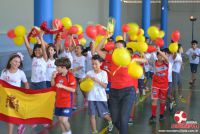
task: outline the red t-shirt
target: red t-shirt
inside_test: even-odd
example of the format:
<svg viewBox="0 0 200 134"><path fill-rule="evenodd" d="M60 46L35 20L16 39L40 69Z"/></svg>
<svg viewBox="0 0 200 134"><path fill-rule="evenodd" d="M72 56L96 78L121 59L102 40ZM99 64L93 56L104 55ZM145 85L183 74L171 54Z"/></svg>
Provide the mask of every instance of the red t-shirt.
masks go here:
<svg viewBox="0 0 200 134"><path fill-rule="evenodd" d="M108 82L111 82L111 71L109 70L110 68L111 63L107 61L103 61L105 62L102 62L101 69L107 72L108 80Z"/></svg>
<svg viewBox="0 0 200 134"><path fill-rule="evenodd" d="M63 108L68 107L69 109L72 105L72 97L73 93L68 91L61 88L56 88L56 107ZM55 79L55 84L59 83L64 85L65 86L70 87L75 89L76 87L76 80L72 73L70 72L68 72L66 76L62 76L61 74L58 74Z"/></svg>
<svg viewBox="0 0 200 134"><path fill-rule="evenodd" d="M164 62L162 64L158 64L157 60L155 63L155 71L153 76L152 85L154 87L160 88L163 89L167 89L168 87L168 64Z"/></svg>
<svg viewBox="0 0 200 134"><path fill-rule="evenodd" d="M105 60L109 62L110 62L109 70L111 71L111 88L116 89L120 89L128 87L134 86L133 83L133 79L128 73L128 68L126 67L120 67L114 64L114 62L112 60L112 56L111 54L107 54Z"/></svg>

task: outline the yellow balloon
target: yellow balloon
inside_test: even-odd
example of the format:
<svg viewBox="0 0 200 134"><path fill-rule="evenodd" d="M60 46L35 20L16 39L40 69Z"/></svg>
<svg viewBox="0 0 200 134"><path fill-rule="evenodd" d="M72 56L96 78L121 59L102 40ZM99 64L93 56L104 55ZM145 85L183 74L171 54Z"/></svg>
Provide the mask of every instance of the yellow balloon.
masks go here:
<svg viewBox="0 0 200 134"><path fill-rule="evenodd" d="M76 26L77 26L78 30L77 36L78 35L80 35L83 31L83 29L81 25L77 24L73 25Z"/></svg>
<svg viewBox="0 0 200 134"><path fill-rule="evenodd" d="M147 43L145 42L138 42L138 44L137 51L141 53L143 53L147 51L148 47Z"/></svg>
<svg viewBox="0 0 200 134"><path fill-rule="evenodd" d="M138 36L140 36L144 35L144 31L141 27L138 31Z"/></svg>
<svg viewBox="0 0 200 134"><path fill-rule="evenodd" d="M136 42L128 42L126 46L128 47L126 48L130 48L134 51L133 52L137 51L138 43Z"/></svg>
<svg viewBox="0 0 200 134"><path fill-rule="evenodd" d="M143 69L141 65L140 65L136 62L131 62L128 67L128 72L130 76L136 79L138 79L142 77L143 73Z"/></svg>
<svg viewBox="0 0 200 134"><path fill-rule="evenodd" d="M91 91L94 86L94 81L92 79L88 78L87 78L80 83L80 88L83 92L87 92Z"/></svg>
<svg viewBox="0 0 200 134"><path fill-rule="evenodd" d="M169 46L169 51L172 53L176 53L178 49L178 43L174 42L176 43L171 43Z"/></svg>
<svg viewBox="0 0 200 134"><path fill-rule="evenodd" d="M133 34L132 33L129 37L131 41L136 41L138 36Z"/></svg>
<svg viewBox="0 0 200 134"><path fill-rule="evenodd" d="M137 37L137 41L140 42L145 42L145 37L142 35L141 35Z"/></svg>
<svg viewBox="0 0 200 134"><path fill-rule="evenodd" d="M159 37L159 30L156 26L152 26L148 28L148 34L152 40L154 40Z"/></svg>
<svg viewBox="0 0 200 134"><path fill-rule="evenodd" d="M24 38L22 37L17 37L13 39L15 45L20 46L24 44Z"/></svg>
<svg viewBox="0 0 200 134"><path fill-rule="evenodd" d="M26 33L26 29L23 25L20 25L16 26L14 30L15 34L17 37L21 37L25 35Z"/></svg>
<svg viewBox="0 0 200 134"><path fill-rule="evenodd" d="M30 43L32 44L36 44L37 42L37 41L36 37L30 37Z"/></svg>
<svg viewBox="0 0 200 134"><path fill-rule="evenodd" d="M119 66L127 66L131 61L131 56L127 49L122 47L123 48L116 48L113 53L112 55L112 59L115 64Z"/></svg>
<svg viewBox="0 0 200 134"><path fill-rule="evenodd" d="M159 33L159 37L162 38L165 36L165 32L164 31L160 31Z"/></svg>
<svg viewBox="0 0 200 134"><path fill-rule="evenodd" d="M72 22L70 18L66 17L65 17L61 19L61 21L63 25L66 29L70 29L71 25L72 27Z"/></svg>
<svg viewBox="0 0 200 134"><path fill-rule="evenodd" d="M95 40L95 48L99 43L100 45L100 43L105 37L102 35L98 35ZM108 43L107 42L107 40L105 40L104 44Z"/></svg>
<svg viewBox="0 0 200 134"><path fill-rule="evenodd" d="M135 35L138 33L139 28L138 24L134 23L130 23L126 24L128 25L130 29L127 33L129 34L127 35L132 35L130 34Z"/></svg>
<svg viewBox="0 0 200 134"><path fill-rule="evenodd" d="M116 41L123 40L123 37L121 35L118 35L118 37L117 35L115 39Z"/></svg>
<svg viewBox="0 0 200 134"><path fill-rule="evenodd" d="M87 42L85 38L83 38L79 40L80 44L84 46L86 43Z"/></svg>

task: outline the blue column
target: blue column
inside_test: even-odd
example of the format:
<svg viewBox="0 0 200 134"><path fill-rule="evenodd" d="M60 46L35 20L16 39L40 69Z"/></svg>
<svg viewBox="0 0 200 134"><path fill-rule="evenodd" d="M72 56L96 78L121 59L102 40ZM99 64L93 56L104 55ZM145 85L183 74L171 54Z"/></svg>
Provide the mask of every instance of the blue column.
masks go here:
<svg viewBox="0 0 200 134"><path fill-rule="evenodd" d="M168 34L168 0L162 0L161 5L161 31L162 29L165 33L164 40L165 43L163 47L165 48L168 47L168 39L167 41L168 37L167 38Z"/></svg>
<svg viewBox="0 0 200 134"><path fill-rule="evenodd" d="M151 0L143 0L142 3L142 29L143 27L145 37L148 37L148 33L147 32L149 26L150 28L151 14Z"/></svg>
<svg viewBox="0 0 200 134"><path fill-rule="evenodd" d="M47 24L48 28L52 28L53 11L53 0L34 0L34 25L39 27L43 21L47 21ZM48 34L49 35L45 35L44 38L44 40L48 43L53 43L53 36Z"/></svg>
<svg viewBox="0 0 200 134"><path fill-rule="evenodd" d="M109 0L109 17L111 17L115 19L115 28L113 37L115 38L116 36L121 34L121 0Z"/></svg>

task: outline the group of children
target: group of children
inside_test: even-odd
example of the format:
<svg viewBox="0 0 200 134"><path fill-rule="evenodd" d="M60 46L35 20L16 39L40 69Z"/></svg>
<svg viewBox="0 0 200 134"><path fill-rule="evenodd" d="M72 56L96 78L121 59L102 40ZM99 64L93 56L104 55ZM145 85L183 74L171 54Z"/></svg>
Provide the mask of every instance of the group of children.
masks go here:
<svg viewBox="0 0 200 134"><path fill-rule="evenodd" d="M180 43L178 53L171 54L168 49L161 50L158 46L156 52L140 54L131 50L131 48L128 48L132 56L132 60L137 62L143 66L145 74L139 79L133 79L128 73L127 67L120 67L114 64L112 60L112 54L113 50L107 51L104 48L104 42L109 37L109 41L113 41L110 36L103 39L95 49L92 41L90 45L90 49L86 49L80 44L76 44L72 35L69 34L68 45L63 46L60 41L57 41L58 44L47 44L43 39L43 32L41 32L38 38L38 43L34 45L33 50L30 46L26 35L24 38L27 49L32 61L30 88L34 90L46 88L53 86L57 89L56 92L55 115L58 116L58 120L63 134L71 134L70 125L68 119L72 115L73 109L77 108L76 100L77 90L80 90L80 82L86 78L91 78L95 83L93 88L89 93L82 92L84 99L84 106L88 107L88 111L90 118L90 122L93 134L98 134L95 116L97 115L107 120L108 122L108 131L112 131L113 125L118 129L120 134L128 134L128 122L133 119L134 113L133 113L135 105L134 101L139 90L140 96L145 95L145 90L151 90L152 107L152 115L150 118L150 123L156 122L157 101L160 100L160 120L164 120L164 115L167 97L170 101L169 109L172 110L175 102L175 96L176 89L178 86L179 96L182 99L182 86L180 76L181 67L183 62L182 57L183 52ZM14 86L21 87L21 82L24 83L25 88L29 89L29 84L25 74L22 70L23 55L20 53L15 53L10 56L5 69L1 72L1 79L4 80ZM200 50L197 47L198 41L192 41L192 47L185 53L189 56L191 69L192 74L190 84L194 84L195 80L196 80L195 75L199 61ZM126 42L122 40L115 42L115 47L126 47ZM19 125L18 134L22 134L24 131L24 124ZM13 134L13 126L15 125L9 123L8 134ZM105 89L110 89L109 91Z"/></svg>

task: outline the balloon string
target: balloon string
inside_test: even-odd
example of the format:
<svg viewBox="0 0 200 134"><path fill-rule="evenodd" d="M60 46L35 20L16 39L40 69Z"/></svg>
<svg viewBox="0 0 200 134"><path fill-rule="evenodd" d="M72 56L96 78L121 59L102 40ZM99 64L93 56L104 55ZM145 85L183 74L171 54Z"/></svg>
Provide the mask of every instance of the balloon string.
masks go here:
<svg viewBox="0 0 200 134"><path fill-rule="evenodd" d="M122 66L119 66L113 73L112 75L114 76L116 73Z"/></svg>

